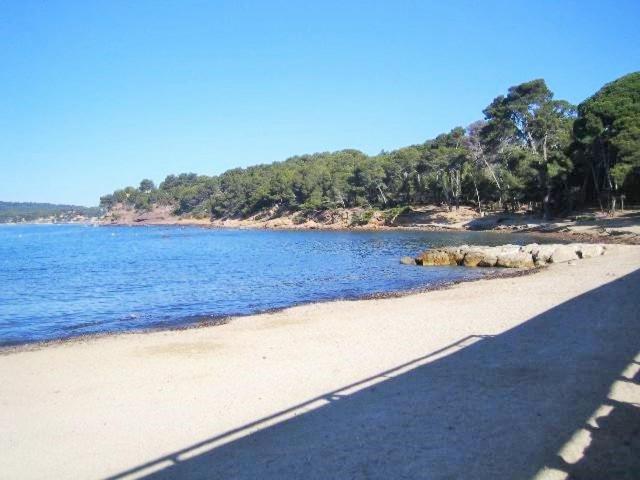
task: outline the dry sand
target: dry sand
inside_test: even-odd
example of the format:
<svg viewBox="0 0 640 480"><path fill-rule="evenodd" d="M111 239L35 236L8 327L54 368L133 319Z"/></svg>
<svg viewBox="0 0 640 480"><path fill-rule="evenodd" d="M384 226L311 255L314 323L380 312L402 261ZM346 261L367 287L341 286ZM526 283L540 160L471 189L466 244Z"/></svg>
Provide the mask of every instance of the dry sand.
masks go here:
<svg viewBox="0 0 640 480"><path fill-rule="evenodd" d="M556 266L530 276L465 283L448 289L396 298L306 305L271 314L239 318L224 326L89 339L0 355L0 478L9 478L262 478L423 478L427 479L564 478L569 473L576 478L639 478L639 418L640 260L640 247L614 246L604 257Z"/></svg>

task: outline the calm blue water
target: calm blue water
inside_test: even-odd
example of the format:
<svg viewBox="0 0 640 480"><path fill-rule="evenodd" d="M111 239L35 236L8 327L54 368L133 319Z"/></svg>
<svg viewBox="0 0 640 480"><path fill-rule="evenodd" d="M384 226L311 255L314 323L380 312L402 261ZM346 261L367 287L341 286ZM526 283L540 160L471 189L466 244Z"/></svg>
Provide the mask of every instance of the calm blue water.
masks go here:
<svg viewBox="0 0 640 480"><path fill-rule="evenodd" d="M486 274L487 270L442 267L425 268L401 266L398 259L403 255L413 255L431 245L474 243L528 243L533 237L484 233L463 233L383 232L379 233L296 231L223 230L169 227L107 227L95 228L79 225L0 225L0 346L95 333L177 325L199 321L206 317L245 314L307 302L358 297L376 293L411 289Z"/></svg>

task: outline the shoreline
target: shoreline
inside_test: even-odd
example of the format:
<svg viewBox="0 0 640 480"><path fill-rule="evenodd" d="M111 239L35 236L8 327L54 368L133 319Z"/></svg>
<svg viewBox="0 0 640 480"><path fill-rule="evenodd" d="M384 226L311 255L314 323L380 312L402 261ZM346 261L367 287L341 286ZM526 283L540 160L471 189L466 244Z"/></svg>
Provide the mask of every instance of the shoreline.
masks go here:
<svg viewBox="0 0 640 480"><path fill-rule="evenodd" d="M250 225L230 226L199 223L201 222L149 223L97 223L97 227L131 227L135 228L150 227L166 227L170 228L187 227L215 230L241 230L298 232L307 231L348 232L354 233L385 232L419 232L450 233L454 234L463 233L493 233L507 236L515 234L535 235L567 243L600 243L616 245L640 245L640 237L626 238L622 236L598 235L576 232L570 232L548 231L536 229L524 230L501 228L484 230L446 227L442 226L383 226L333 227L271 227Z"/></svg>
<svg viewBox="0 0 640 480"><path fill-rule="evenodd" d="M130 335L142 335L160 332L177 332L189 330L218 327L246 317L265 315L273 315L299 307L330 304L340 302L354 302L374 300L400 298L453 288L461 284L493 280L503 278L514 278L539 273L543 268L533 268L531 269L505 269L489 272L479 277L448 281L432 285L408 289L374 293L358 296L337 298L318 301L303 301L286 306L267 309L244 314L234 314L214 316L196 315L190 318L201 318L202 320L187 321L168 326L160 326L127 330L83 334L51 339L30 341L16 344L0 345L0 357L17 353L42 350L51 347L76 343L85 343L106 338L113 338ZM406 266L406 268L429 268L417 266ZM454 268L468 268L466 267L450 267Z"/></svg>
<svg viewBox="0 0 640 480"><path fill-rule="evenodd" d="M481 229L442 225L368 225L351 227L347 226L324 225L320 224L312 226L299 225L273 226L261 225L251 222L228 225L207 222L182 220L174 222L100 222L94 225L101 227L194 227L215 230L255 230L288 231L296 232L305 231L364 232L427 232L450 233L493 233L506 235L521 234L537 235L547 238L566 242L587 243L599 243L629 245L640 245L640 234L629 234L590 233L579 231L563 230L568 227L558 227L551 229L540 227L522 228L512 227Z"/></svg>
<svg viewBox="0 0 640 480"><path fill-rule="evenodd" d="M602 256L571 264L554 264L534 275L458 283L448 288L393 298L305 304L273 313L241 317L217 327L120 335L66 343L0 356L0 374L3 378L0 443L6 476L24 478L280 478L307 472L332 472L339 478L350 478L365 465L376 465L379 478L392 478L401 473L431 472L437 477L466 477L471 463L478 478L522 478L555 479L559 456L573 464L590 452L574 433L597 419L600 428L588 430L596 437L610 425L601 405L614 405L614 418L625 411L621 402L640 403L640 393L627 369L637 358L640 246L615 246Z"/></svg>
<svg viewBox="0 0 640 480"><path fill-rule="evenodd" d="M267 222L259 223L249 220L239 220L232 224L226 224L222 221L215 221L191 219L177 219L170 221L133 221L117 222L104 220L81 222L34 222L4 223L0 225L18 226L23 225L78 225L98 227L189 227L216 230L261 230L298 232L305 231L362 232L427 232L450 233L492 233L508 235L513 234L526 234L539 236L563 242L616 244L623 245L640 245L640 225L634 226L633 231L619 231L607 232L605 227L591 226L591 231L583 230L589 226L573 225L550 226L545 224L525 228L518 224L506 224L495 227L481 228L470 228L466 226L428 223L421 225L383 225L373 224L353 226L320 223L295 225L291 224L281 225L271 225ZM557 219L558 223L565 220ZM602 231L593 231L598 228Z"/></svg>
<svg viewBox="0 0 640 480"><path fill-rule="evenodd" d="M568 241L627 244L640 244L640 210L627 210L609 214L591 209L575 211L572 215L545 220L537 215L521 212L486 211L481 215L474 209L468 206L451 209L435 205L416 205L404 207L400 212L392 215L387 211L359 207L309 212L264 210L245 217L224 218L176 216L170 206L158 206L146 211L138 211L120 204L103 216L99 225L143 226L195 226L214 229L243 229L301 231L311 230L326 231L370 232L377 231L464 232L525 233Z"/></svg>

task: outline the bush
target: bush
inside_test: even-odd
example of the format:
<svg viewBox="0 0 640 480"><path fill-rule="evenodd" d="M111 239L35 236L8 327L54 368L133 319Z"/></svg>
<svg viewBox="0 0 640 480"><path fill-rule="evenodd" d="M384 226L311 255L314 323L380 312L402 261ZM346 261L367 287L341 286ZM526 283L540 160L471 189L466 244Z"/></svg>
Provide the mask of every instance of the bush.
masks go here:
<svg viewBox="0 0 640 480"><path fill-rule="evenodd" d="M409 213L412 209L408 206L398 206L400 207L395 207L382 211L383 220L387 223L393 223L397 217L405 213Z"/></svg>
<svg viewBox="0 0 640 480"><path fill-rule="evenodd" d="M349 226L363 226L369 224L372 218L374 213L374 209L368 209L360 213L354 213Z"/></svg>

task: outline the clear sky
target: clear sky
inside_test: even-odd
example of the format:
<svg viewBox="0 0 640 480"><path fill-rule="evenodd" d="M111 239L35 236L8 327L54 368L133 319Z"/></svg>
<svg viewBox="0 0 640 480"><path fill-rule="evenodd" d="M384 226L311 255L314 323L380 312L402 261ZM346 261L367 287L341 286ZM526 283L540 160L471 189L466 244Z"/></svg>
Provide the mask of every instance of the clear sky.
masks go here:
<svg viewBox="0 0 640 480"><path fill-rule="evenodd" d="M578 103L607 82L640 68L640 1L387 1L383 2L329 1L117 1L0 0L0 200L61 202L96 205L99 196L147 177L159 183L168 173L193 172L214 175L232 167L282 160L295 154L353 148L372 154L423 141L451 128L482 118L482 108L512 85L542 76L558 97Z"/></svg>

